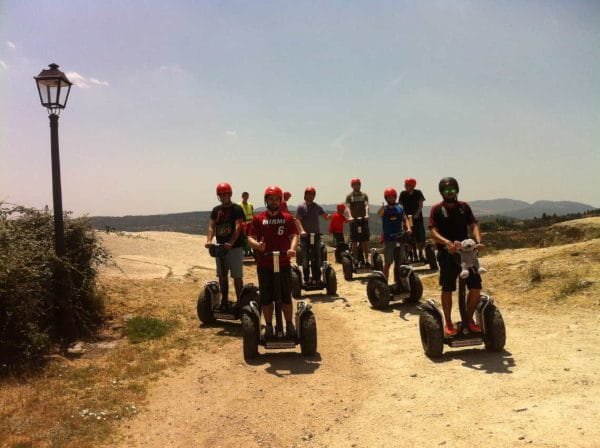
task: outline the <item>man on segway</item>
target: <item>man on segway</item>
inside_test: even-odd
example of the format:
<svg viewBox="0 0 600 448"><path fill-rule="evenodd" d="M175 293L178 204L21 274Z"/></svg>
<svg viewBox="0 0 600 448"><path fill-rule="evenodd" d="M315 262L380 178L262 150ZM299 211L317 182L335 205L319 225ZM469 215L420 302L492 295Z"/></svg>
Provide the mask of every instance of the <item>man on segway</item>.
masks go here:
<svg viewBox="0 0 600 448"><path fill-rule="evenodd" d="M387 281L389 278L389 272L391 265L394 260L394 252L396 248L396 241L398 237L405 229L409 236L412 231L410 223L402 207L396 203L398 196L397 191L390 187L384 190L384 198L386 203L381 206L377 213L382 219L382 226L384 245L384 274ZM393 269L397 269L396 265Z"/></svg>
<svg viewBox="0 0 600 448"><path fill-rule="evenodd" d="M346 196L346 206L349 213L349 217L353 219L350 226L350 235L352 246L352 253L355 260L364 260L367 267L370 267L368 260L368 246L370 235L368 223L369 217L369 206L368 195L361 191L361 182L359 178L353 178L351 181L352 192ZM357 232L357 218L361 218L361 231ZM358 251L360 250L363 256L359 258Z"/></svg>
<svg viewBox="0 0 600 448"><path fill-rule="evenodd" d="M484 247L481 243L481 234L475 217L470 207L466 202L458 201L459 184L454 177L446 177L440 180L438 188L443 201L433 206L430 213L429 228L431 237L437 245L440 270L441 299L445 323L444 331L447 336L452 336L458 333L451 319L452 305L452 295L456 288L456 281L461 270L459 250L461 246L461 241L469 237L469 230L477 245L477 249ZM479 300L482 287L481 277L475 270L470 270L466 282L468 291L466 312L469 320L468 325L469 331L476 333L481 332L481 328L474 322L473 316Z"/></svg>
<svg viewBox="0 0 600 448"><path fill-rule="evenodd" d="M265 338L272 337L274 332L272 322L274 307L273 301L274 293L274 272L272 259L264 254L278 251L282 253L279 260L280 266L281 292L282 309L286 322L286 334L290 337L296 337L296 330L293 323L291 293L291 265L290 258L295 255L298 244L298 232L294 218L288 213L280 211L283 199L283 191L277 186L270 186L265 189L264 196L266 210L255 216L249 228L248 237L249 244L257 252L257 270L261 308L266 323Z"/></svg>
<svg viewBox="0 0 600 448"><path fill-rule="evenodd" d="M209 248L213 245L212 240L216 235L217 243L222 244L227 252L223 260L216 259L216 267L221 295L221 307L224 311L228 306L228 293L229 287L228 274L229 270L233 279L236 293L236 304L239 299L243 286L243 267L242 226L244 219L244 212L240 206L231 201L232 189L229 183L219 183L216 188L216 193L221 204L213 208L209 222L205 247Z"/></svg>
<svg viewBox="0 0 600 448"><path fill-rule="evenodd" d="M413 178L407 178L404 184L405 190L400 193L399 202L407 216L412 216L412 224L413 234L419 259L422 263L427 261L424 253L425 241L425 236L424 221L422 213L423 205L425 199L421 190L415 188L417 184L416 180Z"/></svg>
<svg viewBox="0 0 600 448"><path fill-rule="evenodd" d="M254 211L253 204L248 201L249 197L249 193L245 191L242 194L242 200L239 204L244 212L245 218L243 224L243 240L244 256L252 256L252 253L248 243L246 235L247 233L247 227L252 221L254 215Z"/></svg>
<svg viewBox="0 0 600 448"><path fill-rule="evenodd" d="M302 266L304 281L306 285L310 281L315 284L319 283L321 278L321 261L321 238L319 220L319 216L326 220L331 218L318 203L314 202L316 195L316 189L311 186L305 187L304 198L304 202L298 205L296 215L296 219L300 225L300 243L304 256L302 260ZM310 234L314 234L314 238L312 246L309 237Z"/></svg>

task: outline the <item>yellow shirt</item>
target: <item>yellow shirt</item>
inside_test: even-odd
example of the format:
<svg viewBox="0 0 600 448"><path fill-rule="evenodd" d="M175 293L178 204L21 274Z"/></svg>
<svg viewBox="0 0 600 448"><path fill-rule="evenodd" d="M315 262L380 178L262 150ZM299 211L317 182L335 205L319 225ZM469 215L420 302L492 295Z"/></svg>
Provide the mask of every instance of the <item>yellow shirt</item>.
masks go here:
<svg viewBox="0 0 600 448"><path fill-rule="evenodd" d="M253 205L249 202L245 204L242 202L238 203L242 208L244 212L246 220L246 222L248 222L252 221L253 217Z"/></svg>

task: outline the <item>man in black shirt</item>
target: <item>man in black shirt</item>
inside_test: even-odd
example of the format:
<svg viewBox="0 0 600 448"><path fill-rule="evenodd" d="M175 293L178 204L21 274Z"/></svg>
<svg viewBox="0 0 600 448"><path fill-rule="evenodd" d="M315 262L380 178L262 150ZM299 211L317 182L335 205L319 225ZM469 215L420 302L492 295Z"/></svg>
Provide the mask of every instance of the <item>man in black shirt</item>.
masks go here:
<svg viewBox="0 0 600 448"><path fill-rule="evenodd" d="M425 239L425 235L424 222L422 212L423 204L425 200L422 191L415 188L417 183L414 178L407 178L405 181L405 190L400 193L399 203L401 204L407 216L412 216L412 228L418 252L419 259L424 262L426 261L424 253Z"/></svg>
<svg viewBox="0 0 600 448"><path fill-rule="evenodd" d="M215 190L221 204L213 208L208 227L205 247L208 248L213 244L212 240L216 236L217 243L224 245L227 250L223 264L216 260L217 276L218 274L222 300L221 307L227 309L229 288L228 277L229 270L233 279L238 301L243 285L243 246L242 232L245 215L241 206L232 202L232 187L227 183L220 183Z"/></svg>
<svg viewBox="0 0 600 448"><path fill-rule="evenodd" d="M439 190L444 200L433 206L430 213L429 228L431 237L437 244L440 273L441 298L445 321L445 334L454 336L457 332L451 319L452 303L452 294L456 289L456 280L461 270L460 263L460 255L457 251L461 248L461 241L469 237L469 230L478 247L482 249L480 229L469 205L465 202L458 201L457 197L459 190L458 182L453 177L445 177L439 183ZM471 269L465 283L469 290L467 298L467 315L471 318L467 324L471 332L481 332L479 326L475 324L472 318L481 293L481 276Z"/></svg>

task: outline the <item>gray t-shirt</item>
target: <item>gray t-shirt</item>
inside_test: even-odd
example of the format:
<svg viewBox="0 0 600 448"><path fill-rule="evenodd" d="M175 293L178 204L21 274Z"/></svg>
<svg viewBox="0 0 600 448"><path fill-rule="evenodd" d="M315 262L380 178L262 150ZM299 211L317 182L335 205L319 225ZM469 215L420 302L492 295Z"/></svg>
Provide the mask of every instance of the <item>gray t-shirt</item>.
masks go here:
<svg viewBox="0 0 600 448"><path fill-rule="evenodd" d="M320 215L325 213L322 207L318 204L314 202L310 204L304 203L298 205L296 215L302 225L304 229L307 233L320 233L319 219Z"/></svg>
<svg viewBox="0 0 600 448"><path fill-rule="evenodd" d="M346 199L346 203L349 204L350 213L353 218L362 217L366 216L366 203L368 203L368 198L367 194L361 192L357 193L354 191L347 195Z"/></svg>

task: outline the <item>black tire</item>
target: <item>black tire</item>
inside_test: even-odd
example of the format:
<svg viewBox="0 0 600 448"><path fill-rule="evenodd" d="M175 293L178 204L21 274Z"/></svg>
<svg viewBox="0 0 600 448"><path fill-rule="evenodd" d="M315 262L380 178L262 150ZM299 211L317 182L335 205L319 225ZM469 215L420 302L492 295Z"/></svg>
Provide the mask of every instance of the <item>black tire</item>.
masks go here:
<svg viewBox="0 0 600 448"><path fill-rule="evenodd" d="M212 292L209 287L205 287L202 292L199 296L197 302L197 314L200 321L205 324L210 324L216 321L213 312L213 301Z"/></svg>
<svg viewBox="0 0 600 448"><path fill-rule="evenodd" d="M311 313L302 320L301 325L300 342L302 355L307 356L314 356L317 351L317 333L316 320L314 314Z"/></svg>
<svg viewBox="0 0 600 448"><path fill-rule="evenodd" d="M259 302L259 296L258 289L255 287L251 288L247 287L246 288L240 298L240 303L239 305L240 309L247 305L249 305L251 301Z"/></svg>
<svg viewBox="0 0 600 448"><path fill-rule="evenodd" d="M415 272L411 272L409 276L410 292L410 296L405 300L409 303L417 303L421 299L423 292L423 285L421 280L419 276Z"/></svg>
<svg viewBox="0 0 600 448"><path fill-rule="evenodd" d="M332 267L328 267L325 272L326 291L328 295L335 295L337 292L337 283L336 274L333 268Z"/></svg>
<svg viewBox="0 0 600 448"><path fill-rule="evenodd" d="M301 297L301 291L302 283L301 276L298 269L292 269L291 272L291 293L293 298L298 299Z"/></svg>
<svg viewBox="0 0 600 448"><path fill-rule="evenodd" d="M420 313L419 322L419 327L421 340L425 355L431 358L437 358L441 356L443 352L443 329L440 321L428 311L424 310Z"/></svg>
<svg viewBox="0 0 600 448"><path fill-rule="evenodd" d="M503 350L506 342L506 331L504 321L499 309L492 305L490 305L485 311L485 328L484 341L486 350L498 352Z"/></svg>
<svg viewBox="0 0 600 448"><path fill-rule="evenodd" d="M387 284L383 279L377 278L369 278L367 285L367 293L368 299L372 307L376 309L384 309L388 307L390 299L390 292L389 288Z"/></svg>
<svg viewBox="0 0 600 448"><path fill-rule="evenodd" d="M348 256L342 256L341 260L344 278L347 281L351 281L353 276L353 272L352 261Z"/></svg>
<svg viewBox="0 0 600 448"><path fill-rule="evenodd" d="M258 355L259 329L256 321L251 316L246 313L243 313L241 319L242 324L243 342L243 353L245 359L252 359Z"/></svg>
<svg viewBox="0 0 600 448"><path fill-rule="evenodd" d="M427 263L428 263L431 270L437 271L439 268L434 248L431 244L427 244L425 248L425 252Z"/></svg>
<svg viewBox="0 0 600 448"><path fill-rule="evenodd" d="M383 272L384 266L383 258L381 254L379 253L374 253L373 256L373 266L374 270L378 271Z"/></svg>
<svg viewBox="0 0 600 448"><path fill-rule="evenodd" d="M341 263L342 259L341 254L342 250L340 248L336 248L334 252L335 258L335 262L337 263Z"/></svg>

